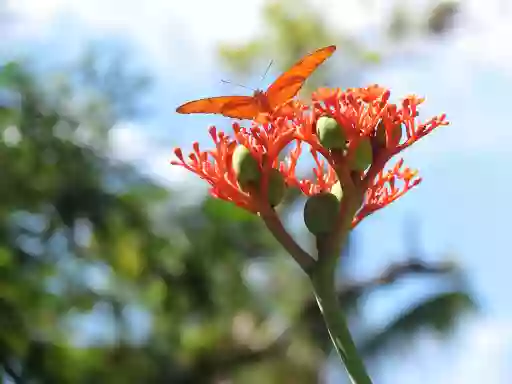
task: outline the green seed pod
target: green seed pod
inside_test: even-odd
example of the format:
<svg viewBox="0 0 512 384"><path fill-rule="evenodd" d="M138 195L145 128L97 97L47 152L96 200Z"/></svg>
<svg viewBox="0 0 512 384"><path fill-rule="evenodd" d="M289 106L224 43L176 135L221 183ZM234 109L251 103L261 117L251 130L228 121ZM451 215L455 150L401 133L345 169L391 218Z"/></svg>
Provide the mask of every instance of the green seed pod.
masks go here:
<svg viewBox="0 0 512 384"><path fill-rule="evenodd" d="M402 137L403 132L402 131L402 126L401 124L397 124L393 127L391 136L390 141L391 146L395 146L398 145Z"/></svg>
<svg viewBox="0 0 512 384"><path fill-rule="evenodd" d="M322 116L317 120L316 127L316 132L320 142L325 148L330 149L336 149L341 150L346 147L346 136L343 127L340 126L336 120L330 117Z"/></svg>
<svg viewBox="0 0 512 384"><path fill-rule="evenodd" d="M327 234L332 230L339 213L339 200L334 194L327 192L322 192L308 198L304 208L304 222L309 231L315 235Z"/></svg>
<svg viewBox="0 0 512 384"><path fill-rule="evenodd" d="M385 127L382 121L378 123L375 134L376 141L379 147L384 148L386 147L386 132Z"/></svg>
<svg viewBox="0 0 512 384"><path fill-rule="evenodd" d="M376 137L378 145L383 148L387 147L386 129L384 125L381 121L377 127L376 133ZM396 124L392 131L392 134L390 138L390 145L396 145L400 141L402 134L402 128L401 124Z"/></svg>
<svg viewBox="0 0 512 384"><path fill-rule="evenodd" d="M355 147L355 152L350 165L352 170L361 171L361 172L367 169L371 164L373 160L373 151L371 143L369 138L363 136L357 144L356 149Z"/></svg>
<svg viewBox="0 0 512 384"><path fill-rule="evenodd" d="M269 177L268 194L268 200L269 204L273 207L277 206L282 200L285 194L286 190L286 184L284 178L282 174L279 170L273 168L270 173Z"/></svg>
<svg viewBox="0 0 512 384"><path fill-rule="evenodd" d="M337 183L333 185L330 192L337 197L337 198L340 202L343 196L343 191L341 185L342 184L338 181Z"/></svg>
<svg viewBox="0 0 512 384"><path fill-rule="evenodd" d="M232 164L234 171L241 186L244 187L248 185L249 183L258 181L260 177L261 173L257 160L253 157L249 150L243 145L239 145L235 150L232 157Z"/></svg>

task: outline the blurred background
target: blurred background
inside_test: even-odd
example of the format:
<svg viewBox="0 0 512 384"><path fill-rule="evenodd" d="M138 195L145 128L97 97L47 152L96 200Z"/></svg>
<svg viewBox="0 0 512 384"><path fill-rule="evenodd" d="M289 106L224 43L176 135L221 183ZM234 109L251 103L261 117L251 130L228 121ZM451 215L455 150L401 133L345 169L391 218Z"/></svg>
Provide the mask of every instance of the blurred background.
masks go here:
<svg viewBox="0 0 512 384"><path fill-rule="evenodd" d="M302 55L327 44L337 44L338 50L308 82L306 91L320 85L347 87L379 83L390 88L394 99L413 93L426 97L421 118L446 112L452 124L439 129L403 154L409 166L419 169L424 182L404 198L365 220L353 233L339 268L339 299L350 315L350 326L376 383L512 383L512 319L508 220L511 214L509 90L512 86L512 5L505 0L470 1L420 0L251 0L166 0L2 0L0 6L0 383L346 383L345 374L332 352L306 278L257 219L229 204L208 198L206 183L170 163L175 145L189 151L194 140L209 147L208 125L231 131L229 118L175 114L175 107L191 99L227 94L251 94L249 90L220 82L224 79L253 88L264 88ZM280 210L284 221L305 248L314 246L303 226L301 211L304 200L292 192ZM270 60L274 62L264 80L260 80Z"/></svg>

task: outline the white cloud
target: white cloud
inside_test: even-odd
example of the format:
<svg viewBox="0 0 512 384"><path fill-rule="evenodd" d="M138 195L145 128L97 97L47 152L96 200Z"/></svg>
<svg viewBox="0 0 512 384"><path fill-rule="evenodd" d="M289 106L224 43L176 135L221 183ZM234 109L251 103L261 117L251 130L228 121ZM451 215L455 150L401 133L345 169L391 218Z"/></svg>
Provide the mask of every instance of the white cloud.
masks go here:
<svg viewBox="0 0 512 384"><path fill-rule="evenodd" d="M371 82L379 82L391 88L394 95L399 96L414 93L426 97L426 101L420 108L421 118L426 118L443 113L447 114L450 125L442 128L423 140L410 151L412 156L422 156L421 161L434 161L459 154L475 153L480 156L493 155L501 155L509 151L508 144L512 138L512 132L508 125L509 117L508 98L509 90L512 85L512 46L508 43L512 38L512 14L504 12L500 9L498 0L485 2L475 0L463 3L467 28L456 30L454 34L443 39L427 42L416 50L411 59L403 58L397 60L387 67L380 67L365 77Z"/></svg>
<svg viewBox="0 0 512 384"><path fill-rule="evenodd" d="M59 10L63 8L65 4L65 0L46 0L42 2L41 1L19 0L7 0L6 8L9 12L13 12L16 14L21 14L29 21L33 22L46 23L52 19Z"/></svg>
<svg viewBox="0 0 512 384"><path fill-rule="evenodd" d="M460 24L446 44L446 48L459 57L459 65L463 66L469 61L485 66L489 69L495 69L501 71L505 74L512 74L512 47L509 42L512 37L512 8L507 1L499 0L468 0L461 3L462 11Z"/></svg>
<svg viewBox="0 0 512 384"><path fill-rule="evenodd" d="M206 2L202 0L173 1L159 0L147 0L142 8L140 2L133 0L91 0L87 1L75 0L50 0L42 2L38 0L9 0L7 7L21 18L17 32L20 36L36 36L47 33L59 23L59 19L76 20L95 33L102 35L106 32L119 34L136 44L146 55L150 55L152 63L169 71L174 68L193 68L193 72L207 72L212 69L211 61L214 57L214 51L219 42L242 40L254 34L258 29L260 20L258 11L263 1L259 0L244 2L229 0L218 0L214 2ZM65 40L65 34L58 37Z"/></svg>
<svg viewBox="0 0 512 384"><path fill-rule="evenodd" d="M498 384L507 384L512 382L512 376L509 369L512 347L512 319L505 319L501 320L493 319L482 319L474 322L461 331L462 340L460 344L458 358L456 362L452 365L443 370L442 377L435 381L440 384L450 384L454 383L473 384L487 383Z"/></svg>
<svg viewBox="0 0 512 384"><path fill-rule="evenodd" d="M110 132L110 140L112 156L116 159L127 162L133 163L138 165L140 170L154 178L158 182L165 186L176 188L182 187L187 188L191 185L195 185L199 180L195 175L181 167L169 164L171 160L175 160L175 156L171 148L154 141L144 134L144 128L133 123L118 123ZM204 188L195 188L196 193L194 196L204 193Z"/></svg>
<svg viewBox="0 0 512 384"><path fill-rule="evenodd" d="M386 15L389 8L390 3L386 2L372 2L372 4L358 0L347 0L343 1L331 0L310 0L312 5L322 11L325 18L332 23L332 26L350 34L357 34L372 26L379 26L385 19L384 15ZM340 23L340 15L351 15L348 17L342 17L342 22Z"/></svg>
<svg viewBox="0 0 512 384"><path fill-rule="evenodd" d="M233 0L218 0L212 3L201 0L174 1L158 0L148 0L142 8L136 0L44 0L8 0L6 8L24 18L19 32L30 33L46 31L57 22L58 17L76 18L97 31L119 32L133 40L151 54L169 64L176 62L204 71L218 42L240 41L250 38L262 28L261 11L264 0L245 2ZM510 69L512 49L508 42L512 34L512 17L504 1L498 0L470 0L463 3L464 17L469 24L459 31L452 48L476 60L495 65L503 69ZM324 15L334 26L352 34L356 34L368 28L378 27L386 20L390 6L387 2L374 2L370 5L357 0L340 1L330 0L311 0L313 6L324 11ZM426 1L417 0L410 8L415 9ZM340 24L340 15L350 15L344 19Z"/></svg>
<svg viewBox="0 0 512 384"><path fill-rule="evenodd" d="M110 132L111 150L114 157L123 161L138 161L146 156L151 145L147 136L142 133L142 129L133 123L118 123Z"/></svg>
<svg viewBox="0 0 512 384"><path fill-rule="evenodd" d="M512 350L512 319L506 318L475 317L460 326L450 340L438 338L431 332L423 332L408 346L400 352L394 354L390 353L384 357L385 364L378 366L374 372L375 377L381 383L406 384L420 384L425 383L448 384L458 383L463 384L508 384L512 382L512 377L510 369L510 362ZM332 383L340 381L333 378Z"/></svg>

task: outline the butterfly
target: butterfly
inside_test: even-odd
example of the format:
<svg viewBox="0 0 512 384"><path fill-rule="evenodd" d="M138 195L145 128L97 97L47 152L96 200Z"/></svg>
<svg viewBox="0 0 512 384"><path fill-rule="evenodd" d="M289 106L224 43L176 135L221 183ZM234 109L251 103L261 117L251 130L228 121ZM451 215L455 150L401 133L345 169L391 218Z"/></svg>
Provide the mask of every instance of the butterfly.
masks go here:
<svg viewBox="0 0 512 384"><path fill-rule="evenodd" d="M317 50L305 56L280 76L270 85L266 91L256 90L252 96L225 96L206 98L188 102L177 108L176 112L183 114L199 113L210 114L219 114L232 118L256 120L262 122L266 116L270 115L276 107L281 105L294 97L299 91L310 75L327 59L335 52L336 46L332 45Z"/></svg>

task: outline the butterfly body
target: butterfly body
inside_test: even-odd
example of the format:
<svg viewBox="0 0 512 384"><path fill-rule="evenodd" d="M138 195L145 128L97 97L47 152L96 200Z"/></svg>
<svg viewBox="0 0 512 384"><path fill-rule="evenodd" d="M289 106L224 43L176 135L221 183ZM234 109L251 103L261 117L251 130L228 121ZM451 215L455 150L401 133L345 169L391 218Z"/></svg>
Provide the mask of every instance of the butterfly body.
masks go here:
<svg viewBox="0 0 512 384"><path fill-rule="evenodd" d="M207 98L189 102L177 108L177 113L187 114L194 113L219 114L229 117L241 119L253 119L261 121L261 116L267 116L272 113L275 108L296 96L306 80L314 71L321 64L332 55L336 48L335 46L329 46L320 49L306 56L272 83L266 91L256 90L252 96L224 96Z"/></svg>
<svg viewBox="0 0 512 384"><path fill-rule="evenodd" d="M272 112L272 108L268 98L268 96L266 92L261 90L255 90L253 96L252 96L255 102L256 105L257 103L257 108L259 112L263 112L268 113Z"/></svg>

